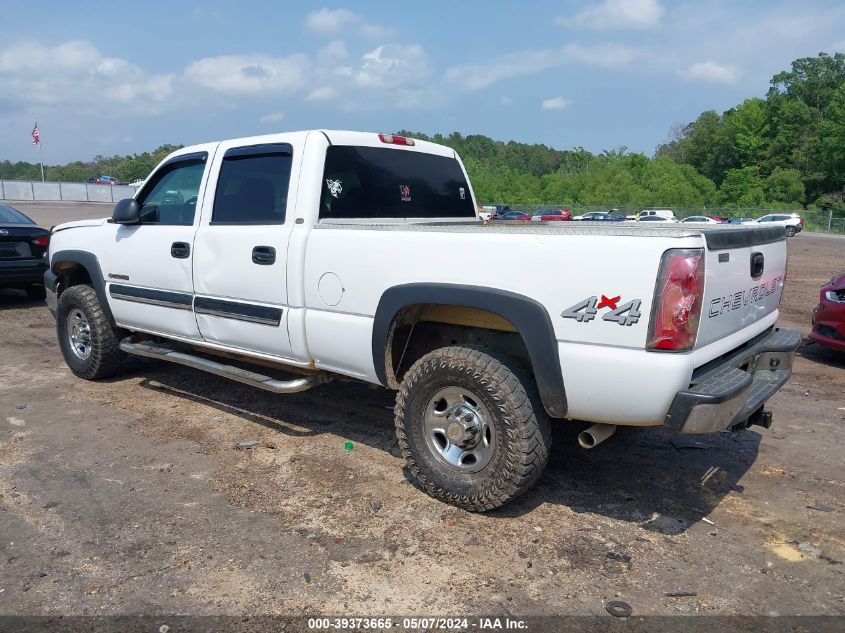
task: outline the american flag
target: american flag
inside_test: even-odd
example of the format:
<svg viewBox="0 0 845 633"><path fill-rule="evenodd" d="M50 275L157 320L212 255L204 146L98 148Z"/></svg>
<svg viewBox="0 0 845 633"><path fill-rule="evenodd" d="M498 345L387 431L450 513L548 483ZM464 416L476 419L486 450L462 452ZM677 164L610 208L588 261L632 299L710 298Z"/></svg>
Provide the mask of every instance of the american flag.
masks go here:
<svg viewBox="0 0 845 633"><path fill-rule="evenodd" d="M39 131L37 126L37 122L36 122L32 132L32 144L33 146L37 146L40 142L40 138Z"/></svg>

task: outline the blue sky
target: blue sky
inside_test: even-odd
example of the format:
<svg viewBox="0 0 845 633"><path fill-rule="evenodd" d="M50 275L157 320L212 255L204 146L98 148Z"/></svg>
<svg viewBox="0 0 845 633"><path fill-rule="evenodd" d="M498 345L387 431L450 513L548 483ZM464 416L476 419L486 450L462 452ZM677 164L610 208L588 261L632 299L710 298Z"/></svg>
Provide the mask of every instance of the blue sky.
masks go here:
<svg viewBox="0 0 845 633"><path fill-rule="evenodd" d="M364 1L335 4L299 2L154 1L125 3L4 0L0 34L0 160L37 160L28 135L38 119L46 163L144 151L165 143L194 143L268 132L321 127L364 130L481 133L497 139L544 143L559 148L582 146L595 152L620 146L650 154L676 123L691 120L706 108L722 111L751 96L763 96L771 77L798 57L845 50L845 3L829 1L622 0L505 2L395 2Z"/></svg>

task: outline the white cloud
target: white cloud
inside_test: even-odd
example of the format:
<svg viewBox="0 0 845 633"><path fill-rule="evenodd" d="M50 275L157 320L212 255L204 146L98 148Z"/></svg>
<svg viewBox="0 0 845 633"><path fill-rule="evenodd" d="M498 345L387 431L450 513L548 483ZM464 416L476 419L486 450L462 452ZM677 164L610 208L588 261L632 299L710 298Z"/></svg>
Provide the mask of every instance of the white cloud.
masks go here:
<svg viewBox="0 0 845 633"><path fill-rule="evenodd" d="M513 103L513 99L509 96L503 95L500 99L500 101L501 105L505 106L510 105Z"/></svg>
<svg viewBox="0 0 845 633"><path fill-rule="evenodd" d="M323 86L325 87L318 88L309 93L305 100L309 101L326 101L331 100L337 97L337 92L332 86Z"/></svg>
<svg viewBox="0 0 845 633"><path fill-rule="evenodd" d="M278 122L284 119L284 112L272 112L260 117L259 122L261 124Z"/></svg>
<svg viewBox="0 0 845 633"><path fill-rule="evenodd" d="M358 32L364 37L373 39L390 37L395 34L395 29L388 27L375 24L362 24Z"/></svg>
<svg viewBox="0 0 845 633"><path fill-rule="evenodd" d="M259 54L252 55L235 55L206 58L190 63L185 70L185 76L190 80L200 85L221 93L246 95L293 93L305 83L306 72L311 65L306 55L297 54L286 57L275 57Z"/></svg>
<svg viewBox="0 0 845 633"><path fill-rule="evenodd" d="M170 97L173 91L173 75L159 75L133 82L125 82L113 85L105 91L106 96L115 101L127 104L149 100L158 103L162 103Z"/></svg>
<svg viewBox="0 0 845 633"><path fill-rule="evenodd" d="M332 63L348 58L348 52L345 43L340 40L334 40L318 50L317 57L318 61L325 63Z"/></svg>
<svg viewBox="0 0 845 633"><path fill-rule="evenodd" d="M719 64L713 60L694 64L680 73L693 80L698 80L710 83L735 84L738 80L741 73L735 66Z"/></svg>
<svg viewBox="0 0 845 633"><path fill-rule="evenodd" d="M542 101L541 108L545 110L563 110L567 108L571 103L571 101L562 97L556 97L548 99Z"/></svg>
<svg viewBox="0 0 845 633"><path fill-rule="evenodd" d="M360 16L354 12L344 9L324 9L313 11L306 17L305 25L306 29L315 33L323 35L330 35L338 33L356 24L360 21Z"/></svg>
<svg viewBox="0 0 845 633"><path fill-rule="evenodd" d="M157 113L173 93L173 74L152 74L123 59L105 57L89 42L80 40L67 42L51 47L34 41L18 43L0 52L0 94L12 95L12 100L22 107L71 105L81 110L92 113L100 111L113 114L108 105L112 102L120 103L124 112L146 114Z"/></svg>
<svg viewBox="0 0 845 633"><path fill-rule="evenodd" d="M563 26L572 26L606 30L617 29L648 29L656 27L666 11L657 0L603 0L602 2L587 7L572 17L561 17L556 21Z"/></svg>
<svg viewBox="0 0 845 633"><path fill-rule="evenodd" d="M384 38L392 36L395 32L393 28L371 23L365 23L361 15L346 9L324 9L310 12L306 18L305 25L306 30L322 36L347 35L354 32L366 38Z"/></svg>
<svg viewBox="0 0 845 633"><path fill-rule="evenodd" d="M355 83L362 87L378 87L423 85L431 73L431 66L427 55L422 47L418 45L410 45L391 44L381 46L362 56L359 70L354 75Z"/></svg>
<svg viewBox="0 0 845 633"><path fill-rule="evenodd" d="M44 72L56 67L72 72L92 68L101 62L102 57L97 49L87 41L70 41L54 47L47 47L38 42L25 42L17 44L0 53L0 72L7 73L28 72Z"/></svg>
<svg viewBox="0 0 845 633"><path fill-rule="evenodd" d="M570 44L561 48L514 52L500 57L487 64L470 64L449 68L446 72L446 79L468 90L479 90L506 79L534 74L574 62L609 68L624 67L636 59L645 56L640 50L620 45L602 45L587 47L576 44Z"/></svg>

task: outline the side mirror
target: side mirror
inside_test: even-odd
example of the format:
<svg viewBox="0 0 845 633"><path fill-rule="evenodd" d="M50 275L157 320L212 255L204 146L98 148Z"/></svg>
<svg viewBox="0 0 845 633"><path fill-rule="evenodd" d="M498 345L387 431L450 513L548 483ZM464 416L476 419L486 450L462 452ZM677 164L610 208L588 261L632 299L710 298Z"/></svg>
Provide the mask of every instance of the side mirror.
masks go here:
<svg viewBox="0 0 845 633"><path fill-rule="evenodd" d="M137 201L133 198L127 198L121 200L115 205L112 216L112 221L117 224L137 224L140 220L140 209Z"/></svg>

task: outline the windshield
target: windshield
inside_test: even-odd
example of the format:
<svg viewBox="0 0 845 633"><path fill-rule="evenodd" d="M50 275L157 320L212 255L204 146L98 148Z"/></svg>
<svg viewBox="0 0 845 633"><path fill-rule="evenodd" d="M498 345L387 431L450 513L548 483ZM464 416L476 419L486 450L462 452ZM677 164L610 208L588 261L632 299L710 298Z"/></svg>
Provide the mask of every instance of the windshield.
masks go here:
<svg viewBox="0 0 845 633"><path fill-rule="evenodd" d="M22 213L15 209L6 205L0 205L0 223L7 224L26 224L33 225L36 223Z"/></svg>
<svg viewBox="0 0 845 633"><path fill-rule="evenodd" d="M475 218L476 214L466 176L456 159L427 153L389 148L348 146L330 146L327 151L321 198L320 218Z"/></svg>

